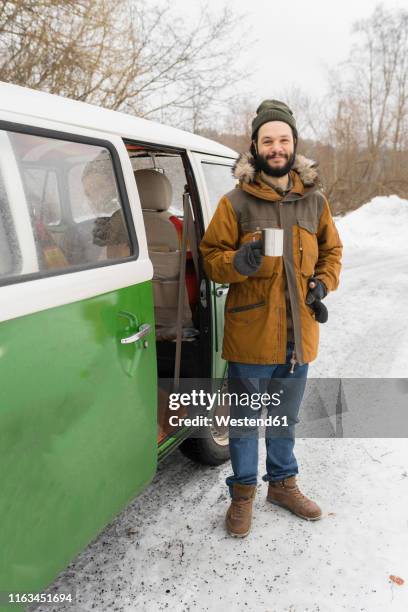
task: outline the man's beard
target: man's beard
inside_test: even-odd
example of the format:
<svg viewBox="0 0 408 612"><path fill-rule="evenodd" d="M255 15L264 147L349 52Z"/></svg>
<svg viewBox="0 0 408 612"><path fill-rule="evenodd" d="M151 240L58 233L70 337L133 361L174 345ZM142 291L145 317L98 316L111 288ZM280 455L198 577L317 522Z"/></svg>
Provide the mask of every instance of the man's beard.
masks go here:
<svg viewBox="0 0 408 612"><path fill-rule="evenodd" d="M257 171L262 171L266 174L273 177L280 177L284 176L289 173L293 166L295 161L296 153L296 148L289 157L285 155L287 162L281 167L271 167L268 162L268 160L273 158L270 156L263 156L258 153L254 158L255 162L255 167Z"/></svg>

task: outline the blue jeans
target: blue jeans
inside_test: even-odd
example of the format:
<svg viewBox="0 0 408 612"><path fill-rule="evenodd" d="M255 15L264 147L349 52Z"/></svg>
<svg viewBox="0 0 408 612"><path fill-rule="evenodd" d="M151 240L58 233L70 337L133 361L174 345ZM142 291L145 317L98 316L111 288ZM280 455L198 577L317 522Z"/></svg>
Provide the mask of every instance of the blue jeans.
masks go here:
<svg viewBox="0 0 408 612"><path fill-rule="evenodd" d="M266 462L266 474L261 478L265 481L282 480L298 473L298 465L293 451L295 442L295 434L294 429L305 388L308 369L308 364L300 365L296 363L293 373L290 373L291 367L290 361L294 347L294 343L288 343L287 350L286 363L266 365L229 362L228 367L228 383L236 388L244 389L249 393L269 391L270 396L273 392L284 391L281 396L285 398L283 402L283 411L290 415L292 425L286 428L279 428L279 434L267 427L265 438L267 455ZM232 485L236 483L253 485L257 483L258 463L258 427L233 428L229 427L229 447L233 474L225 480L232 496ZM231 417L247 415L253 417L260 417L260 409L257 414L250 408L244 408L231 403ZM268 414L274 416L274 407L271 403L267 408Z"/></svg>

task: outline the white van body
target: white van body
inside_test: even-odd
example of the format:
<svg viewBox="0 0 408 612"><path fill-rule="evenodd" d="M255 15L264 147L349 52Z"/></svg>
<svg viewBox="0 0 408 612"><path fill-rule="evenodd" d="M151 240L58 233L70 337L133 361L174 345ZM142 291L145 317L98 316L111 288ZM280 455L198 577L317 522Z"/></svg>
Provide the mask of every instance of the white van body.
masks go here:
<svg viewBox="0 0 408 612"><path fill-rule="evenodd" d="M226 364L221 357L225 295L229 287L210 282L204 274L197 247L221 196L236 185L231 173L237 152L215 142L171 127L91 105L0 82L0 463L3 467L0 506L0 592L39 592L153 479L158 461L178 447L190 458L216 466L229 458L228 437L225 431L209 432L207 437L194 438L192 427L169 427L167 390L159 385L162 379L194 378L223 379ZM167 262L177 263L176 271L168 269Z"/></svg>
<svg viewBox="0 0 408 612"><path fill-rule="evenodd" d="M142 281L152 278L153 270L148 254L140 201L131 166L122 138L128 138L147 143L185 149L193 169L199 190L205 224L209 224L216 202L210 200L201 165L202 161L229 163L238 156L235 151L216 142L182 130L115 111L10 84L0 83L0 104L1 120L13 123L89 137L97 137L110 142L116 149L120 158L139 244L140 256L137 261L117 265L110 275L105 269L64 275L63 279L57 276L41 280L41 284L28 282L23 285L11 285L3 291L3 320L82 299L133 283L135 279ZM27 232L28 244L24 246L28 258L33 258L33 245ZM3 163L7 165L5 175L12 179L10 165L10 158L5 154ZM18 201L17 187L13 187Z"/></svg>

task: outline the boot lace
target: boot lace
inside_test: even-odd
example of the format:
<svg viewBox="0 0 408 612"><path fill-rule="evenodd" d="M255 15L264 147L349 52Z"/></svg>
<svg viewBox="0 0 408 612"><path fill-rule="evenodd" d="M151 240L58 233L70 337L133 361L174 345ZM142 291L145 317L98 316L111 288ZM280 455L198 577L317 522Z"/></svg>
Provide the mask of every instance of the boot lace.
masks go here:
<svg viewBox="0 0 408 612"><path fill-rule="evenodd" d="M298 500L303 502L307 502L311 501L307 498L307 496L303 494L296 483L290 487L287 487L287 490L291 492L294 497Z"/></svg>
<svg viewBox="0 0 408 612"><path fill-rule="evenodd" d="M252 502L251 498L240 498L233 500L232 509L232 513L234 518L238 519L238 520L245 517L247 512L247 507Z"/></svg>

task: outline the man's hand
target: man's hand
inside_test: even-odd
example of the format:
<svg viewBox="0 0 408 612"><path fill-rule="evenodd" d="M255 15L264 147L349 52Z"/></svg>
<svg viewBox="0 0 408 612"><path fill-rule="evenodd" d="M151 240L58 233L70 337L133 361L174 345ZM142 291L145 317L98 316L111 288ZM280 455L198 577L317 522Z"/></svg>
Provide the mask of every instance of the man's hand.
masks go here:
<svg viewBox="0 0 408 612"><path fill-rule="evenodd" d="M111 217L100 217L95 219L93 230L92 232L93 236L93 243L99 246L128 245L129 243L127 231L122 218L121 211L117 209Z"/></svg>
<svg viewBox="0 0 408 612"><path fill-rule="evenodd" d="M327 322L328 318L328 312L326 307L321 301L327 294L327 289L324 283L315 277L311 277L308 281L308 285L309 289L306 298L306 302L314 312L315 318L319 323L323 323Z"/></svg>
<svg viewBox="0 0 408 612"><path fill-rule="evenodd" d="M262 242L261 240L245 242L236 253L233 259L233 266L239 273L245 276L249 276L257 272L262 262L262 255L261 251L262 247Z"/></svg>
<svg viewBox="0 0 408 612"><path fill-rule="evenodd" d="M325 285L322 281L315 277L311 277L308 281L308 285L309 289L306 298L306 304L310 305L316 301L316 300L320 300L325 298L327 294L327 289Z"/></svg>
<svg viewBox="0 0 408 612"><path fill-rule="evenodd" d="M326 323L328 319L328 311L326 307L320 300L315 300L310 306L310 307L313 311L315 315L315 319L320 323Z"/></svg>

